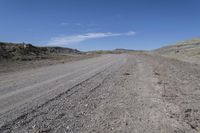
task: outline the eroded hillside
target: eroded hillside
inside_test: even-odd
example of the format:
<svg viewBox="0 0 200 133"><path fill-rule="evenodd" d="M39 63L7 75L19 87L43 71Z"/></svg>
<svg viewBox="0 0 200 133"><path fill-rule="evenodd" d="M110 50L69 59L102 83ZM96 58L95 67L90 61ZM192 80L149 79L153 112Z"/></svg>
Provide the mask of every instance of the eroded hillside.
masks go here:
<svg viewBox="0 0 200 133"><path fill-rule="evenodd" d="M8 43L0 42L0 60L17 60L24 61L29 60L44 59L51 58L51 57L56 55L71 54L80 54L81 52L75 49L66 48L56 47L37 47L30 44L26 44L22 43L23 44Z"/></svg>
<svg viewBox="0 0 200 133"><path fill-rule="evenodd" d="M160 54L166 57L169 57L193 63L200 64L200 38L195 38L197 39L193 39L177 43L177 44L165 47L160 48L154 51L155 53Z"/></svg>

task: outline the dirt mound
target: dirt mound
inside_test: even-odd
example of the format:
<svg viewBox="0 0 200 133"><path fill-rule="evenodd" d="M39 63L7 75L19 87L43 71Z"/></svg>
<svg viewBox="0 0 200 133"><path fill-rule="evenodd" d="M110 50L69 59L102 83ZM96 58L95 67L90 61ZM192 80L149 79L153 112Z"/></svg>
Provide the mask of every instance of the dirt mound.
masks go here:
<svg viewBox="0 0 200 133"><path fill-rule="evenodd" d="M21 43L23 44L8 43L0 42L0 60L22 60L22 61L26 60L30 60L41 59L48 58L52 55L65 54L80 54L81 52L75 49L66 48L56 47L37 47L30 44Z"/></svg>

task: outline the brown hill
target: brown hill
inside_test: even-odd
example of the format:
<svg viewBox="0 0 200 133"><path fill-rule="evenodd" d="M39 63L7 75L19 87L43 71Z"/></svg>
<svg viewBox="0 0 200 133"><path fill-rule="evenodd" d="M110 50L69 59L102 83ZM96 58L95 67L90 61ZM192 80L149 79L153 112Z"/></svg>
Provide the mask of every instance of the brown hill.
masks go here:
<svg viewBox="0 0 200 133"><path fill-rule="evenodd" d="M72 54L81 54L81 52L75 49L66 48L58 47L37 47L30 44L26 44L22 43L21 44L11 43L0 42L0 60L29 60L42 59L49 58L51 56L55 55Z"/></svg>
<svg viewBox="0 0 200 133"><path fill-rule="evenodd" d="M177 59L189 62L194 63L200 64L200 38L196 38L194 39L188 40L181 42L178 43L174 45L169 45L171 46L164 47L154 50L155 53L162 55L166 57L174 58Z"/></svg>

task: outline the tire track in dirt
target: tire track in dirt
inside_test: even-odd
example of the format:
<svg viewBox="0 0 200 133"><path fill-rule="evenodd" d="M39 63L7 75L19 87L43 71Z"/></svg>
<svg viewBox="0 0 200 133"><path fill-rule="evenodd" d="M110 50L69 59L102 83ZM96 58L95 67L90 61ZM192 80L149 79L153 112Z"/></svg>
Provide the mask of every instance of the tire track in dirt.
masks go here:
<svg viewBox="0 0 200 133"><path fill-rule="evenodd" d="M135 54L128 54L108 67L92 76L68 90L46 102L44 105L38 106L23 115L17 119L6 123L0 130L0 132L48 132L52 133L75 132L81 132L85 133L92 132L105 132L148 133L198 133L200 125L200 90L200 67L196 65L169 59L161 57L157 55L141 53Z"/></svg>

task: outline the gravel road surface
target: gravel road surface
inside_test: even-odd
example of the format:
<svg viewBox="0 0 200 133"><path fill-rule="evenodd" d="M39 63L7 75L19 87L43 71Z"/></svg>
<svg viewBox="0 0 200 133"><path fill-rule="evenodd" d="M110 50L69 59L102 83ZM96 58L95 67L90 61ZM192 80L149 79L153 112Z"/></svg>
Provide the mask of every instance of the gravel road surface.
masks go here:
<svg viewBox="0 0 200 133"><path fill-rule="evenodd" d="M198 65L165 58L157 55L137 53L138 54L132 54L108 55L70 63L56 65L18 72L14 72L0 75L0 132L4 133L15 132L24 133L28 132L33 133L47 132L54 133L80 132L89 133L97 132L154 133L200 133L200 66Z"/></svg>

